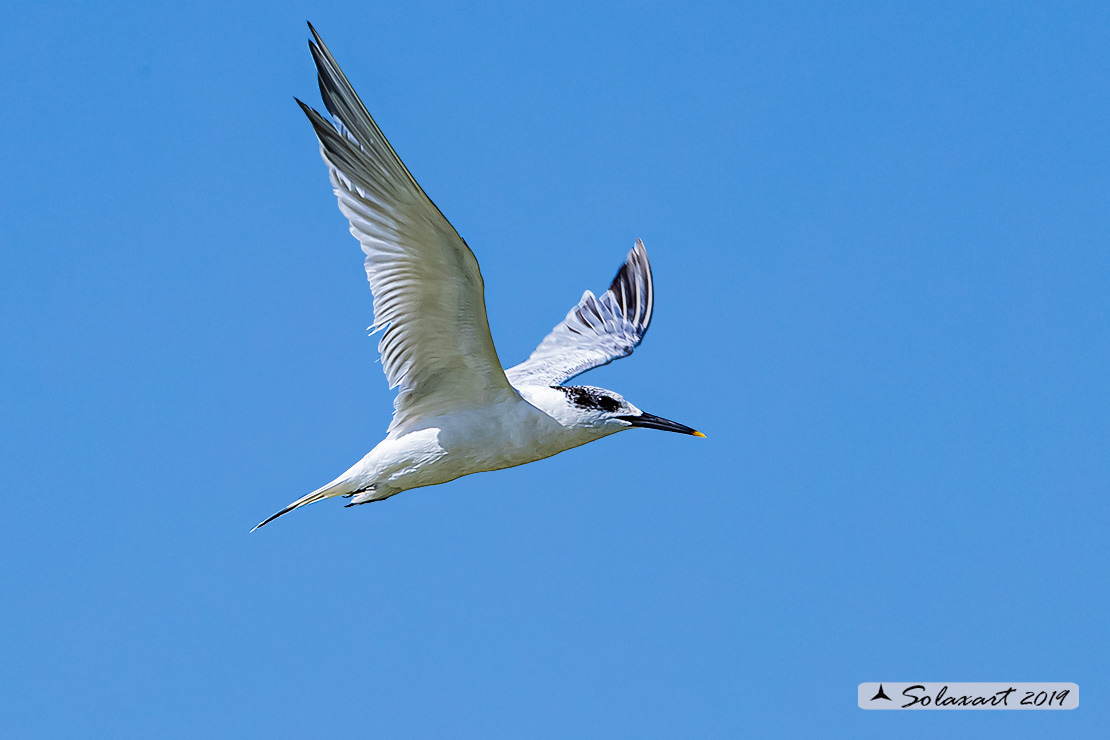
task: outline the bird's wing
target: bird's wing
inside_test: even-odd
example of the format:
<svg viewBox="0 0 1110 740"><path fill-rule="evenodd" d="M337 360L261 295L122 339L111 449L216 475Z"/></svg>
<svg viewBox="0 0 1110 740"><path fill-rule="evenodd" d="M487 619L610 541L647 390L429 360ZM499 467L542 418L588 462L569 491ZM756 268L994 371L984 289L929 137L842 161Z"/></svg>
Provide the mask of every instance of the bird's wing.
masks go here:
<svg viewBox="0 0 1110 740"><path fill-rule="evenodd" d="M607 291L599 298L587 290L580 301L540 344L526 361L507 370L508 379L515 385L558 385L583 372L629 355L642 340L650 324L653 307L653 286L650 264L642 241L637 240Z"/></svg>
<svg viewBox="0 0 1110 740"><path fill-rule="evenodd" d="M475 256L406 168L362 103L326 46L310 24L314 39L309 45L317 68L322 98L336 125L298 100L314 127L342 213L350 220L350 232L358 239L366 256L365 269L374 298L374 330L384 330L378 348L390 387L399 389L390 431L411 428L422 417L482 403L503 392L514 393L501 366L490 334L484 300L484 284Z"/></svg>

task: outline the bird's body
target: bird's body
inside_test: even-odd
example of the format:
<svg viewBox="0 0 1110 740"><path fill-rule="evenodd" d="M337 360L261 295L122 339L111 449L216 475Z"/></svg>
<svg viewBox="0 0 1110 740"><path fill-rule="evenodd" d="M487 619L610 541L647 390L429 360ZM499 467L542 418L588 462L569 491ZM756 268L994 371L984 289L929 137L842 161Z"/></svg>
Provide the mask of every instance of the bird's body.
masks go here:
<svg viewBox="0 0 1110 740"><path fill-rule="evenodd" d="M389 385L398 388L394 417L385 439L342 475L262 522L259 527L295 508L330 497L346 496L352 505L382 500L405 490L444 483L472 473L502 469L536 461L637 425L703 436L693 429L643 412L612 391L586 386L563 386L568 378L632 353L650 324L654 300L650 266L643 243L637 242L607 291L599 298L589 291L524 362L505 371L496 355L485 314L483 281L474 255L412 177L376 125L314 29L310 43L325 104L336 120L335 126L301 102L317 134L339 203L366 255L365 267L374 297L375 329L384 332L378 346Z"/></svg>
<svg viewBox="0 0 1110 740"><path fill-rule="evenodd" d="M309 495L324 498L336 495L350 495L352 504L382 500L405 490L444 483L472 473L497 470L533 462L614 433L617 429L577 426L569 414L562 414L565 403L560 392L541 386L522 386L517 394L506 393L499 401L428 418L424 426L400 433L392 432L356 464L322 489Z"/></svg>

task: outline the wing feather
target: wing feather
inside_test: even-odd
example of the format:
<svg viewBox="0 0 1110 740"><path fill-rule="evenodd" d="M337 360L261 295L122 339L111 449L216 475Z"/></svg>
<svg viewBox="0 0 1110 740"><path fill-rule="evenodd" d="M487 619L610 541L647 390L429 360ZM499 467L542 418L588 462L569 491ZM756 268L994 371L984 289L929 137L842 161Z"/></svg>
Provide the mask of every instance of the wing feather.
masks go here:
<svg viewBox="0 0 1110 740"><path fill-rule="evenodd" d="M390 388L399 388L390 431L412 429L423 417L488 402L497 394L514 393L501 366L489 330L484 301L484 285L476 258L455 230L421 188L381 132L312 25L310 47L318 71L319 85L325 107L334 118L334 124L298 100L316 132L341 212L350 220L350 229L365 253L365 269L374 299L374 330L383 330L378 347Z"/></svg>
<svg viewBox="0 0 1110 740"><path fill-rule="evenodd" d="M653 286L650 264L642 241L638 239L606 292L599 299L588 289L579 302L545 338L527 360L509 369L506 374L513 385L558 385L579 374L629 355L642 340L650 324L653 310Z"/></svg>

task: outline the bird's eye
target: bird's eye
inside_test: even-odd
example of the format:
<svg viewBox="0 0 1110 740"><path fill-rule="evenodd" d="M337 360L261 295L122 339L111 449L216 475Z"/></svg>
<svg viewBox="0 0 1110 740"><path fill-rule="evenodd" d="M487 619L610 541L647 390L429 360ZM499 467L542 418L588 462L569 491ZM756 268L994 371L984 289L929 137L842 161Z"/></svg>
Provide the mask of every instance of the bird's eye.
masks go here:
<svg viewBox="0 0 1110 740"><path fill-rule="evenodd" d="M617 400L606 396L601 396L598 400L598 405L603 411L610 412L616 412L621 406Z"/></svg>

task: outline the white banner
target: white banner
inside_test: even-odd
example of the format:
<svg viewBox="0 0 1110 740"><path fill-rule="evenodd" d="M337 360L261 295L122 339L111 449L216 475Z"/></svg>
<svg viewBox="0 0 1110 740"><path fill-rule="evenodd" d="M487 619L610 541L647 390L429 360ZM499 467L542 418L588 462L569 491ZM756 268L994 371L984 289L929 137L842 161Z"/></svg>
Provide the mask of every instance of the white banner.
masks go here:
<svg viewBox="0 0 1110 740"><path fill-rule="evenodd" d="M999 710L1012 709L1023 710L1072 709L1078 708L1079 696L1077 684L1057 682L865 682L858 685L858 707L865 709L923 709L956 710L970 709Z"/></svg>

